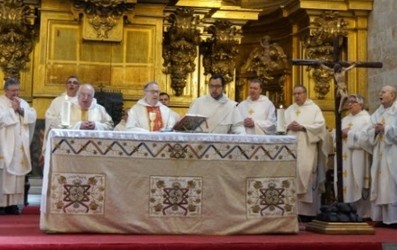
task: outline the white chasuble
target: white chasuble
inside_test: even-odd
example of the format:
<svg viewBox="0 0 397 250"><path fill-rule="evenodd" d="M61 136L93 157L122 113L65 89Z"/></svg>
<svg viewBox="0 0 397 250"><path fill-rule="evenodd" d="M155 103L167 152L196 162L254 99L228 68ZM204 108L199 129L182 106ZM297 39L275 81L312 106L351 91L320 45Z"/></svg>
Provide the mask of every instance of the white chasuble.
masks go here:
<svg viewBox="0 0 397 250"><path fill-rule="evenodd" d="M302 125L306 131L288 131L288 134L297 136L297 174L296 185L298 197L298 201L308 203L313 203L313 209L308 209L312 211L305 212L299 211L299 214L312 215L316 215L319 204L317 204L317 192L322 191L325 180L325 172L328 153L328 149L326 143L326 135L325 120L319 107L311 100L307 100L304 104L300 106L295 103L286 109L285 114L285 121L286 126L292 122L295 121Z"/></svg>
<svg viewBox="0 0 397 250"><path fill-rule="evenodd" d="M258 99L254 101L249 97L238 105L238 109L243 119L248 118L252 118L255 123L253 128L245 128L247 134L255 134L259 135L268 134L274 134L276 131L276 123L275 108L273 104L267 96L261 95Z"/></svg>
<svg viewBox="0 0 397 250"><path fill-rule="evenodd" d="M365 109L356 114L354 115L350 114L343 118L341 126L342 129L349 128L348 136L342 140L342 152L343 170L342 174L343 178L343 201L349 203L360 202L356 204L358 210L358 214L363 217L370 217L369 206L369 192L367 195L362 189L369 189L370 181L370 155L372 152L369 147L362 147L358 140L362 131L370 124L370 115ZM335 169L334 180L337 183L337 167L335 164L334 171Z"/></svg>
<svg viewBox="0 0 397 250"><path fill-rule="evenodd" d="M201 130L204 132L224 134L245 134L245 129L243 125L243 120L236 106L237 103L229 99L224 95L218 100L214 99L209 95L201 97L194 101L189 109L188 114L201 115L206 116L207 120L201 126Z"/></svg>

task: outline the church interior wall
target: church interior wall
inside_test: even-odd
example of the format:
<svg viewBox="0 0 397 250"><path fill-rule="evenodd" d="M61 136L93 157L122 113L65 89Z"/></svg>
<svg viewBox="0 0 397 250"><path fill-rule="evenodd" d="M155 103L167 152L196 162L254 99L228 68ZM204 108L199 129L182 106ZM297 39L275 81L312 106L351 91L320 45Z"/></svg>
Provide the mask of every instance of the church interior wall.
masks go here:
<svg viewBox="0 0 397 250"><path fill-rule="evenodd" d="M370 112L373 112L379 105L378 93L382 86L387 85L392 85L397 87L397 42L396 44L397 36L397 18L396 14L397 8L397 1L381 0L375 0L373 10L369 16L368 22L369 22L368 28L369 32L368 41L368 57L370 61L379 61L383 62L383 68L379 69L375 69L368 72L368 104Z"/></svg>
<svg viewBox="0 0 397 250"><path fill-rule="evenodd" d="M170 74L164 73L163 36L169 27L165 18L177 8L166 6L170 1L148 1L150 4L138 0L133 12L127 14L128 22L123 23L122 40L103 40L88 39L84 33L84 15L72 11L71 5L73 1L31 0L36 8L40 8L39 17L39 28L26 66L20 70L21 96L33 105L42 121L46 110L54 98L64 91L65 80L70 75L78 75L83 83L90 83L99 88L120 90L124 95L124 108L131 107L143 94L142 88L145 83L152 80L159 82L161 90L171 94L171 108L181 114L186 112L192 100L208 93L207 85L209 74L205 74L204 57L197 45L197 55L194 59L195 69L186 76L186 84L181 95L175 95ZM209 1L174 1L175 2L194 4L191 8L195 10L194 15L198 15L201 21L197 26L201 41L205 41L212 36L205 30L215 24L215 19L232 22L232 26L242 33L232 37L237 39L239 52L235 61L234 78L226 88L226 94L232 99L241 101L248 96L248 77L242 72L242 68L254 50L262 51L261 38L270 35L274 48L282 50L289 65L283 71L283 81L281 90L277 84L265 86L263 95L268 93L277 108L280 104L286 107L293 103L292 91L295 84L304 84L308 89L309 95L322 109L329 128L334 128L334 91L333 80L329 81L330 89L321 98L315 90L316 84L308 66L294 66L290 64L291 59L307 59L306 54L305 40L311 31L313 21L327 11L336 11L348 24L340 59L351 62L358 61L383 61L383 69L353 69L346 74L349 92L361 94L369 98L369 108L373 110L378 106L377 92L383 84L393 84L397 78L397 50L396 38L397 22L395 14L397 2L388 0L348 0L342 1L274 0L274 2L289 2L276 11L260 13L259 9L247 9L243 6L235 7L221 6L239 1L212 1L213 7L206 6ZM0 79L5 77L4 71L0 70ZM250 0L240 2L249 5ZM252 73L249 77L258 77ZM323 23L325 29L330 28ZM372 13L372 1L374 6Z"/></svg>
<svg viewBox="0 0 397 250"><path fill-rule="evenodd" d="M186 77L186 86L180 96L176 95L171 85L171 76L164 73L162 50L163 34L166 30L165 17L169 10L165 4L144 4L136 3L133 13L127 13L128 21L123 27L123 39L119 41L105 41L85 39L84 29L85 21L81 14L71 11L71 1L57 1L43 0L37 1L40 5L40 28L28 64L20 71L21 85L21 96L30 101L38 111L39 118L43 118L46 109L53 98L63 92L66 77L73 74L78 75L82 82L89 82L100 88L120 90L124 96L124 107L131 107L142 95L142 87L147 81L154 80L159 81L161 89L171 94L171 107L181 114L185 113L193 99L208 92L206 83L209 75L204 74L203 55L198 52L194 62L197 68ZM380 60L377 45L384 40L369 37L369 55L367 59L367 15L372 7L372 1L347 1L330 4L328 0L313 2L301 0L292 0L287 4L275 12L261 14L256 18L243 20L248 11L234 8L230 11L220 11L216 16L225 20L234 20L233 25L238 26L242 31L238 46L239 52L234 73L237 80L231 82L225 90L230 98L239 101L246 98L248 89L247 81L240 87L241 72L240 68L246 61L253 49L260 47L260 39L267 34L282 49L288 61L294 58L305 58L304 36L308 34L311 22L325 11L330 10L338 11L341 17L349 23L345 46L342 51L342 60L352 61ZM264 94L268 91L276 106L282 105L288 106L293 102L292 89L295 84L302 83L308 87L309 97L319 104L323 110L329 127L333 128L334 96L332 83L329 91L323 97L319 98L311 75L307 68L289 65L285 72L285 78L281 92L274 94L275 89L264 90ZM367 91L367 69L353 69L348 75L349 90L373 97L372 82ZM214 23L214 19L207 18L210 11L197 4L195 14L199 14L202 22L198 27L202 42L210 36L203 31ZM386 27L383 23L390 18L380 21L376 20L379 13L373 13L372 27L379 33ZM388 80L384 73L376 75L372 72L384 72L385 68L381 70L370 69L370 77L376 82ZM390 8L395 7L394 3L383 0ZM392 34L387 44L392 49ZM393 70L389 70L389 75L393 75ZM0 73L0 77L4 77L4 73ZM394 53L388 53L389 58Z"/></svg>

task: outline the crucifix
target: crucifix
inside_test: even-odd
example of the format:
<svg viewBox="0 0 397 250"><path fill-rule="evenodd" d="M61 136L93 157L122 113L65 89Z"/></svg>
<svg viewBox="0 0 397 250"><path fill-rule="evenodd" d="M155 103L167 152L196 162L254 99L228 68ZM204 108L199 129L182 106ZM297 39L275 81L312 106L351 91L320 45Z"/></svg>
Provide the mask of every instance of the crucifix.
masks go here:
<svg viewBox="0 0 397 250"><path fill-rule="evenodd" d="M382 68L383 64L380 62L357 62L353 64L348 62L340 61L341 45L339 41L343 39L343 36L335 35L333 42L333 62L329 61L309 60L296 59L292 59L292 65L301 65L312 66L316 67L324 65L329 68L334 68L335 98L334 102L335 108L334 115L335 113L335 133L336 155L337 178L338 178L337 184L338 190L337 196L339 202L343 202L343 172L342 139L341 116L341 107L343 106L344 98L343 93L347 93L347 89L342 89L345 85L343 77L345 77L344 72L354 67L361 68ZM336 69L340 70L344 70L342 74L337 75L338 73Z"/></svg>

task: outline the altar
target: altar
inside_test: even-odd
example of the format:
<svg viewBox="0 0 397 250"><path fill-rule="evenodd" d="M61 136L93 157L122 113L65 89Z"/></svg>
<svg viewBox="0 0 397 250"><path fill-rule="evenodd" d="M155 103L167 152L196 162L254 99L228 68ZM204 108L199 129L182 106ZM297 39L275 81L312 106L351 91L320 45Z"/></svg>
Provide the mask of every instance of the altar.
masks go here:
<svg viewBox="0 0 397 250"><path fill-rule="evenodd" d="M298 227L295 186L294 182L296 173L296 139L292 136L266 136L177 133L139 133L106 131L52 130L48 137L44 171L40 223L40 230L53 233L75 233L79 232L106 233L157 234L193 234L216 235L243 234L289 233L298 233Z"/></svg>

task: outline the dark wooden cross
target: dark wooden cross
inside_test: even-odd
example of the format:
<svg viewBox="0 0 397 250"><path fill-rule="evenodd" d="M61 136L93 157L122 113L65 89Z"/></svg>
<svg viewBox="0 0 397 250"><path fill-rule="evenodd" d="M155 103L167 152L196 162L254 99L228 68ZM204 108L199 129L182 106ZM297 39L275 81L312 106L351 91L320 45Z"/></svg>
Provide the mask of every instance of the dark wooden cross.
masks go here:
<svg viewBox="0 0 397 250"><path fill-rule="evenodd" d="M336 156L337 176L338 180L337 184L338 190L338 201L343 203L343 170L342 147L342 138L341 117L341 113L337 110L340 104L341 98L337 93L337 84L334 80L335 84L335 113L335 134L336 152ZM333 68L335 64L339 64L343 67L349 67L352 63L340 61L340 50L342 45L340 45L339 41L343 41L343 37L339 36L335 36L333 43L333 54L334 60L333 62L327 61L312 60L292 59L292 65L303 65L317 67L323 64L331 68ZM363 68L382 68L383 64L380 62L356 62L354 67Z"/></svg>

